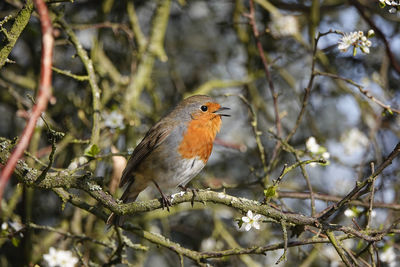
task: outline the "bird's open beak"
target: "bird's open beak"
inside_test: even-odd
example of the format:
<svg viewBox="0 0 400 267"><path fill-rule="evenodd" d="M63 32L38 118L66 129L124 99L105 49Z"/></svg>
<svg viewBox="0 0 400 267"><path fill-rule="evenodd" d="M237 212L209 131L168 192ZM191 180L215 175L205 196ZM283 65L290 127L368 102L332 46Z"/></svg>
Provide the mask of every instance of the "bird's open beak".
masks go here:
<svg viewBox="0 0 400 267"><path fill-rule="evenodd" d="M222 116L230 117L232 115L221 113L222 112L226 110L230 110L230 108L226 107L222 107L217 110L212 113L214 113L219 115Z"/></svg>

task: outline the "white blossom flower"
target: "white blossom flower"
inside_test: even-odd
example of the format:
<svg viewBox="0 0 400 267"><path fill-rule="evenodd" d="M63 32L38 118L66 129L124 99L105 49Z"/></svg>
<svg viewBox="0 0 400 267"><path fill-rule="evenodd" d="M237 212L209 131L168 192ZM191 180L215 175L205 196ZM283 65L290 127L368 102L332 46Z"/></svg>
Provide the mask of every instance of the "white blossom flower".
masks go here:
<svg viewBox="0 0 400 267"><path fill-rule="evenodd" d="M125 127L123 120L124 118L122 114L115 110L110 113L106 113L103 115L104 119L104 123L106 127L108 127L112 129L117 129L115 128L124 129Z"/></svg>
<svg viewBox="0 0 400 267"><path fill-rule="evenodd" d="M328 160L330 157L330 153L328 152L323 152L325 153L321 153L323 154L321 155L323 159Z"/></svg>
<svg viewBox="0 0 400 267"><path fill-rule="evenodd" d="M351 209L346 209L344 213L345 216L350 218L357 217L357 214Z"/></svg>
<svg viewBox="0 0 400 267"><path fill-rule="evenodd" d="M368 38L370 38L374 36L375 34L374 30L372 29L370 29L367 34Z"/></svg>
<svg viewBox="0 0 400 267"><path fill-rule="evenodd" d="M368 54L370 53L370 49L367 47L360 47L360 48L363 53Z"/></svg>
<svg viewBox="0 0 400 267"><path fill-rule="evenodd" d="M391 0L393 1L387 0L380 0L381 5L382 4L385 4L391 6L399 6L400 4L398 0L397 1Z"/></svg>
<svg viewBox="0 0 400 267"><path fill-rule="evenodd" d="M298 21L296 17L294 16L286 15L288 16L278 15L274 15L273 17L272 15L272 20L269 24L269 29L271 33L274 37L280 37L291 36L297 34L299 30Z"/></svg>
<svg viewBox="0 0 400 267"><path fill-rule="evenodd" d="M325 147L322 146L318 144L315 138L315 137L312 136L308 138L306 142L306 149L314 155L312 156L319 156L326 161L330 158L330 154ZM312 162L308 164L308 166L313 167L317 166L319 164L329 164L329 162L323 163L316 162Z"/></svg>
<svg viewBox="0 0 400 267"><path fill-rule="evenodd" d="M358 38L357 32L352 32L354 33L344 33L342 37L339 41L338 49L342 52L346 52L349 47L354 45L357 42Z"/></svg>
<svg viewBox="0 0 400 267"><path fill-rule="evenodd" d="M1 225L1 229L4 230L4 231L8 229L8 224L5 222L4 221Z"/></svg>
<svg viewBox="0 0 400 267"><path fill-rule="evenodd" d="M371 28L371 30L369 30L366 36L365 36L363 31L352 32L348 33L343 33L343 35L341 39L340 37L338 44L338 48L341 52L345 52L351 47L353 47L354 55L356 54L356 48L360 48L360 50L364 53L369 55L370 51L369 47L371 47L372 43L368 38L370 38L374 36L374 32Z"/></svg>
<svg viewBox="0 0 400 267"><path fill-rule="evenodd" d="M260 229L259 219L260 220L262 215L258 214L253 215L253 213L250 209L247 213L247 216L243 216L242 219L243 225L242 225L246 231L248 231L253 227L258 230Z"/></svg>
<svg viewBox="0 0 400 267"><path fill-rule="evenodd" d="M389 12L390 13L396 13L398 10L399 5L400 7L400 1L398 0L391 0L393 1L387 0L380 0L380 4L381 8L385 8L383 7L388 6L392 7L388 10Z"/></svg>
<svg viewBox="0 0 400 267"><path fill-rule="evenodd" d="M58 250L53 247L50 247L49 252L48 254L43 255L43 258L46 262L48 267L73 267L78 263L78 259L77 258L73 256L71 251Z"/></svg>
<svg viewBox="0 0 400 267"><path fill-rule="evenodd" d="M381 261L389 264L390 265L391 263L395 263L396 258L396 254L394 248L395 247L390 247L385 250L383 251L385 252L380 253L379 257Z"/></svg>
<svg viewBox="0 0 400 267"><path fill-rule="evenodd" d="M307 150L308 150L312 153L317 153L319 151L320 147L320 146L316 141L315 137L312 137L312 136L308 138L306 142L306 146Z"/></svg>
<svg viewBox="0 0 400 267"><path fill-rule="evenodd" d="M59 257L58 253L56 249L52 247L50 247L49 252L48 254L43 255L43 257L49 267L56 266L59 264Z"/></svg>

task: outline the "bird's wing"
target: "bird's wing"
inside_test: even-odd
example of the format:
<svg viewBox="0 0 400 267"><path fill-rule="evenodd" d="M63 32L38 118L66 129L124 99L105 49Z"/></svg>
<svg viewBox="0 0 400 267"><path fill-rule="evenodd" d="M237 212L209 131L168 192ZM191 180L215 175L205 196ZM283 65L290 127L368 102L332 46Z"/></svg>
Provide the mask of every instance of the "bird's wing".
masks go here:
<svg viewBox="0 0 400 267"><path fill-rule="evenodd" d="M143 139L139 144L134 150L122 174L120 182L120 187L124 186L130 179L132 173L140 163L145 158L169 136L174 126L164 121L160 121L151 128Z"/></svg>

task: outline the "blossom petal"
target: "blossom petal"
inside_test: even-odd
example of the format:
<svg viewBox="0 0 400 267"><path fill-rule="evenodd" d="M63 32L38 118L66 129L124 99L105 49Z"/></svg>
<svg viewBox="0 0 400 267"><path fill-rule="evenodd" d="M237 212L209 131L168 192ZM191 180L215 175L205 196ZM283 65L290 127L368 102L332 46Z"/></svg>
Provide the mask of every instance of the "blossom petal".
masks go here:
<svg viewBox="0 0 400 267"><path fill-rule="evenodd" d="M243 218L242 216L242 221L246 223L249 223L250 222L250 218L244 216Z"/></svg>
<svg viewBox="0 0 400 267"><path fill-rule="evenodd" d="M252 225L249 223L245 223L244 226L245 224L244 228L247 232L248 231L252 228Z"/></svg>
<svg viewBox="0 0 400 267"><path fill-rule="evenodd" d="M252 218L253 218L253 214L251 210L248 210L247 215L247 217Z"/></svg>
<svg viewBox="0 0 400 267"><path fill-rule="evenodd" d="M254 221L256 221L260 220L262 216L260 214L256 214L253 218Z"/></svg>

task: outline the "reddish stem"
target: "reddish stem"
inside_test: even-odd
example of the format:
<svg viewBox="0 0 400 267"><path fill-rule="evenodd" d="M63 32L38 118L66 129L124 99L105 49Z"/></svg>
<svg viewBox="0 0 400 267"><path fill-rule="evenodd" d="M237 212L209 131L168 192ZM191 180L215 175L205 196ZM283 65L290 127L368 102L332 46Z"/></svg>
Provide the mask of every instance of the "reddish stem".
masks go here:
<svg viewBox="0 0 400 267"><path fill-rule="evenodd" d="M48 102L51 96L52 59L54 39L53 36L53 31L48 10L43 0L33 0L40 18L42 34L42 44L41 67L41 72L39 86L39 90L36 103L33 107L31 115L25 127L17 145L8 160L0 175L0 206L4 190L10 177L13 172L18 161L28 146L38 119L42 113L46 110Z"/></svg>

